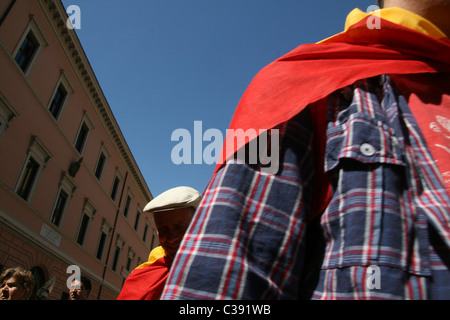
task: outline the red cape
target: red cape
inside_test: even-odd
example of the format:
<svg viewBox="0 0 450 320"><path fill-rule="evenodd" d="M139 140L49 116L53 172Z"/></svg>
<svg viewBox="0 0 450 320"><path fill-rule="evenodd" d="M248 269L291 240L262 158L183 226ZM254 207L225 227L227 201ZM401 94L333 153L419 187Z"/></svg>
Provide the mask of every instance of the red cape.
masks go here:
<svg viewBox="0 0 450 320"><path fill-rule="evenodd" d="M382 19L380 29L369 29L367 25L368 16L341 33L318 44L308 44L300 46L267 66L258 73L245 92L236 110L230 125L231 130L241 129L245 131L249 129L268 130L290 119L312 103L316 102L339 89L352 84L358 80L385 74L411 74L445 72L450 72L450 41L446 39L437 39L416 31ZM244 145L237 142L232 150L227 150L225 141L224 146L216 168L216 172L226 160Z"/></svg>
<svg viewBox="0 0 450 320"><path fill-rule="evenodd" d="M169 273L172 260L165 256L153 262L143 264L144 267L139 267L133 270L126 280L120 294L116 300L159 300L165 285Z"/></svg>

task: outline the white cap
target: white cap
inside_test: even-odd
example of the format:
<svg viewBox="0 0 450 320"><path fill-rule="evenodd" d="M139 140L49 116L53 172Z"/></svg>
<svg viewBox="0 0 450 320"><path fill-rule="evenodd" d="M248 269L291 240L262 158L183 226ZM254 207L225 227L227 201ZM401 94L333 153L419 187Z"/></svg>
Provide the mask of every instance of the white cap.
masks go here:
<svg viewBox="0 0 450 320"><path fill-rule="evenodd" d="M200 203L201 197L200 193L196 190L190 187L181 186L176 188L170 189L164 192L149 202L145 207L143 211L145 212L149 212L164 211L182 208L188 207L192 207L196 209Z"/></svg>

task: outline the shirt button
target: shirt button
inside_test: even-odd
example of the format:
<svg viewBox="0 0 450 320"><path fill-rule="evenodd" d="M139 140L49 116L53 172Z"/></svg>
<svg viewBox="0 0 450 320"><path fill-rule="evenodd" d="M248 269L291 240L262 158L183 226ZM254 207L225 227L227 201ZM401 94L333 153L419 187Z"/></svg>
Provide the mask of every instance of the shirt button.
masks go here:
<svg viewBox="0 0 450 320"><path fill-rule="evenodd" d="M360 150L362 154L369 157L374 155L376 151L374 147L370 144L369 143L365 143L360 146Z"/></svg>

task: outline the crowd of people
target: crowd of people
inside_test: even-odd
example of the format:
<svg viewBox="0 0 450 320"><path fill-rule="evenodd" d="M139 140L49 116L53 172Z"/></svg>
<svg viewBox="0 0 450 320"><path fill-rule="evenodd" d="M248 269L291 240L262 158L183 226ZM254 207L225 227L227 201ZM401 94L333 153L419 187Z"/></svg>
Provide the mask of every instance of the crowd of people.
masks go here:
<svg viewBox="0 0 450 320"><path fill-rule="evenodd" d="M41 300L47 298L50 292L43 290L38 290L36 282L32 272L21 267L12 267L6 269L0 276L0 300ZM68 288L69 292L69 300L88 300L91 289L91 283L90 279L82 275L79 279L75 279L73 280L70 288Z"/></svg>

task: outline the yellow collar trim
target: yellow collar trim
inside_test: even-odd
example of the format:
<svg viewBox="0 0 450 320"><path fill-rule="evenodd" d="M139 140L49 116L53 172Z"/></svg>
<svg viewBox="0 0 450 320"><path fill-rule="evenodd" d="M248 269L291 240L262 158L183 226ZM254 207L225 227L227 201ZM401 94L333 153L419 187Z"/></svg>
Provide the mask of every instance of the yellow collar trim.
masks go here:
<svg viewBox="0 0 450 320"><path fill-rule="evenodd" d="M397 7L393 7L375 11L368 13L364 12L357 8L351 11L347 17L344 33L353 25L364 19L370 15L377 15L382 18L389 21L417 31L438 39L447 38L446 34L441 31L438 27L428 20L416 14L404 9ZM317 43L325 42L325 41L334 37L332 36Z"/></svg>
<svg viewBox="0 0 450 320"><path fill-rule="evenodd" d="M137 269L144 268L149 266L153 264L153 263L161 258L166 256L164 249L163 250L162 246L158 246L151 251L149 255L148 261L143 263L137 267L135 268Z"/></svg>
<svg viewBox="0 0 450 320"><path fill-rule="evenodd" d="M404 9L397 7L392 7L379 10L368 13L363 12L359 9L355 9L348 15L345 27L345 31L352 25L360 21L370 15L378 15L383 19L423 33L432 37L440 39L447 37L438 27L428 20L416 14Z"/></svg>

